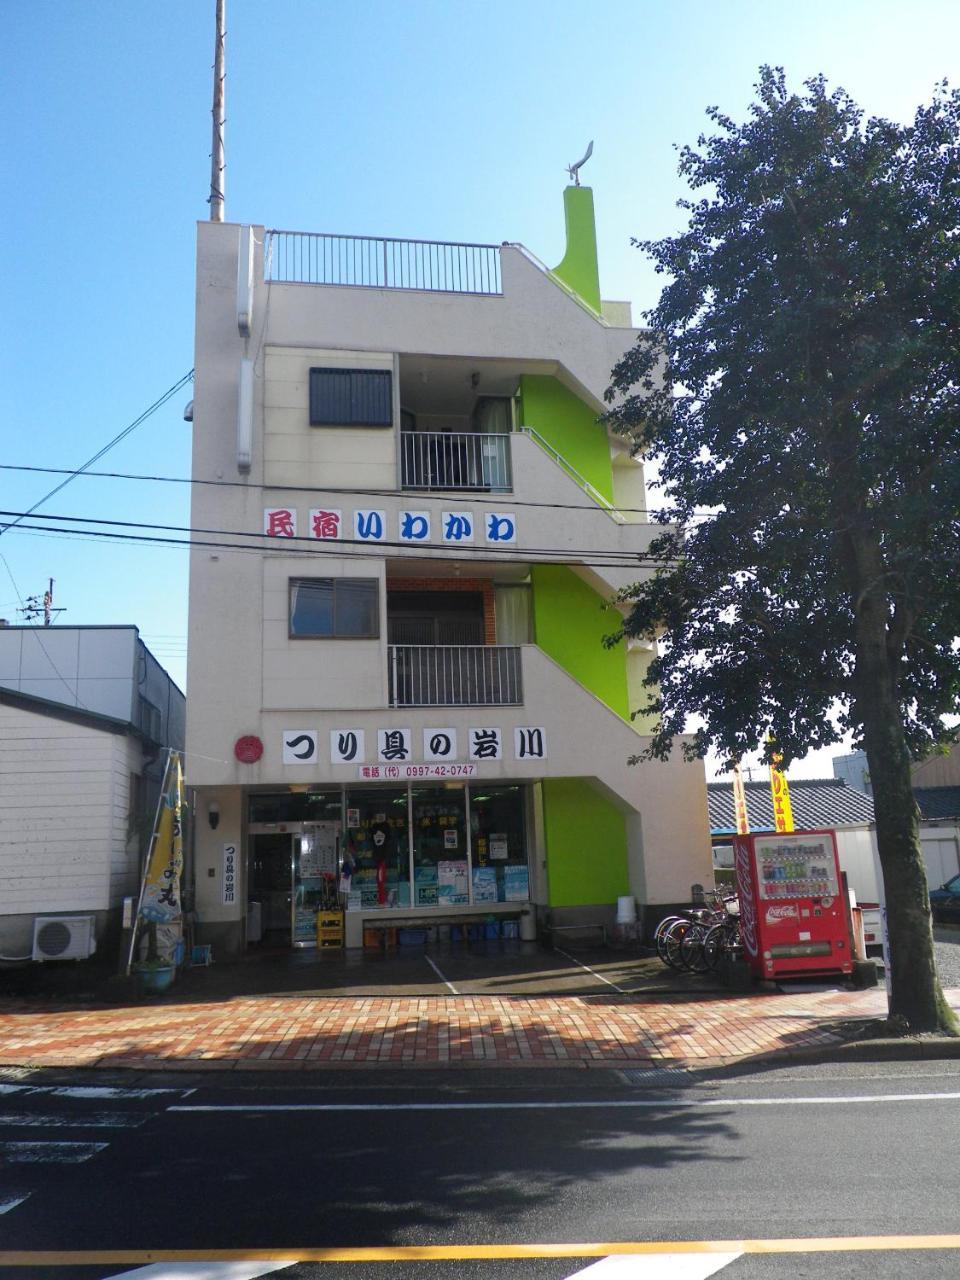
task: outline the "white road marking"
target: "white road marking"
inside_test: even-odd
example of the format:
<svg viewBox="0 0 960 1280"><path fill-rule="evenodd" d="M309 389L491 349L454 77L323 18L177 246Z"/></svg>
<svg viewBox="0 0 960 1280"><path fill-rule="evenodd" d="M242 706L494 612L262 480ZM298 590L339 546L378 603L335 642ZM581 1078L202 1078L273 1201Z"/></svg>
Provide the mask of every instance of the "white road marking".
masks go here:
<svg viewBox="0 0 960 1280"><path fill-rule="evenodd" d="M277 1263L219 1262L184 1262L152 1264L114 1275L112 1280L252 1280L292 1266L290 1260Z"/></svg>
<svg viewBox="0 0 960 1280"><path fill-rule="evenodd" d="M49 1113L9 1112L0 1111L0 1125L19 1127L74 1128L138 1128L151 1118L150 1113L140 1112L67 1112Z"/></svg>
<svg viewBox="0 0 960 1280"><path fill-rule="evenodd" d="M706 1255L667 1253L644 1256L614 1255L600 1260L573 1274L568 1280L625 1280L704 1280L722 1270L742 1256L741 1251Z"/></svg>
<svg viewBox="0 0 960 1280"><path fill-rule="evenodd" d="M64 1163L71 1164L84 1162L105 1149L110 1144L94 1142L0 1142L0 1163Z"/></svg>
<svg viewBox="0 0 960 1280"><path fill-rule="evenodd" d="M671 1098L660 1100L569 1100L395 1103L209 1104L188 1104L167 1106L166 1112L386 1112L475 1111L613 1109L632 1110L714 1109L760 1106L827 1105L945 1101L960 1100L960 1092L829 1096L823 1097L704 1099Z"/></svg>
<svg viewBox="0 0 960 1280"><path fill-rule="evenodd" d="M433 960L429 955L424 955L424 958L448 989L454 995L459 995L459 993L452 983L450 983Z"/></svg>
<svg viewBox="0 0 960 1280"><path fill-rule="evenodd" d="M610 986L620 994L627 995L627 991L575 957L558 947L553 947L554 951L563 956L589 973L594 977Z"/></svg>
<svg viewBox="0 0 960 1280"><path fill-rule="evenodd" d="M26 1084L14 1084L0 1083L0 1096L13 1094L30 1095L42 1095L95 1100L139 1100L160 1096L175 1095L187 1098L196 1092L195 1088L184 1089L178 1088L132 1088L101 1086L37 1086Z"/></svg>
<svg viewBox="0 0 960 1280"><path fill-rule="evenodd" d="M0 1192L0 1215L5 1214L27 1200L33 1192L29 1191L10 1191L8 1192Z"/></svg>

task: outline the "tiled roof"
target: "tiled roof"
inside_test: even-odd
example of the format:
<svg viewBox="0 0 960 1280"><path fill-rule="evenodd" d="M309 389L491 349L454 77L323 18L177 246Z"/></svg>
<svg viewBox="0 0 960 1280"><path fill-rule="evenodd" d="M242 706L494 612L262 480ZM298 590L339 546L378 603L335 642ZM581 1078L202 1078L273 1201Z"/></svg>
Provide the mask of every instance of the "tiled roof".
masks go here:
<svg viewBox="0 0 960 1280"><path fill-rule="evenodd" d="M874 819L873 799L846 785L841 779L832 779L788 781L794 824L799 829L828 828L872 823ZM732 782L710 782L707 787L710 828L713 834L727 834L736 831ZM774 830L771 790L768 782L744 782L751 831Z"/></svg>
<svg viewBox="0 0 960 1280"><path fill-rule="evenodd" d="M960 786L939 786L941 787L914 788L914 794L923 818L929 820L960 817Z"/></svg>

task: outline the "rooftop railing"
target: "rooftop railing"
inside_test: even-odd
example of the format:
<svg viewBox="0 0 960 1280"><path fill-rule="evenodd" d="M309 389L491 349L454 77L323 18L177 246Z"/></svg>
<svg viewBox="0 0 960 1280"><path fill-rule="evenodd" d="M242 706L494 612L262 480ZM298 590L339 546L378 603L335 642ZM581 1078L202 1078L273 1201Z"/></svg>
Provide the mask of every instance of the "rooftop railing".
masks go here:
<svg viewBox="0 0 960 1280"><path fill-rule="evenodd" d="M269 282L435 291L482 295L501 295L500 246L271 230L264 237L264 278Z"/></svg>

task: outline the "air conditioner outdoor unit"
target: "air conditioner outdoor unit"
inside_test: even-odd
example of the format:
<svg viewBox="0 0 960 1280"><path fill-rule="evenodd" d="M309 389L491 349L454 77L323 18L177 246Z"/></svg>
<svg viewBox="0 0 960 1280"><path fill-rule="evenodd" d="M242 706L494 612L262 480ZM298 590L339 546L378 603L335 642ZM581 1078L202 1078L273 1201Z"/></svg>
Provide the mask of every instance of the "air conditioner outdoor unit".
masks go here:
<svg viewBox="0 0 960 1280"><path fill-rule="evenodd" d="M88 958L96 950L95 917L90 915L37 917L34 921L32 960L39 961Z"/></svg>

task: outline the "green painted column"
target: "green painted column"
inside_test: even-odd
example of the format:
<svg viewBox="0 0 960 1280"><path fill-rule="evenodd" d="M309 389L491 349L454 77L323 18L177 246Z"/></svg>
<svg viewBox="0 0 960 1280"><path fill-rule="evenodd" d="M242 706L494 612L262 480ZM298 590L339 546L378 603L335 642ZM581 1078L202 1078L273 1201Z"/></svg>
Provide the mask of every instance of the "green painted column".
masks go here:
<svg viewBox="0 0 960 1280"><path fill-rule="evenodd" d="M552 272L599 315L601 308L595 216L592 189L587 187L569 186L564 191L564 202L566 237L566 250L563 260Z"/></svg>
<svg viewBox="0 0 960 1280"><path fill-rule="evenodd" d="M612 904L620 897L630 892L624 815L585 779L545 779L542 788L550 906L561 907Z"/></svg>

